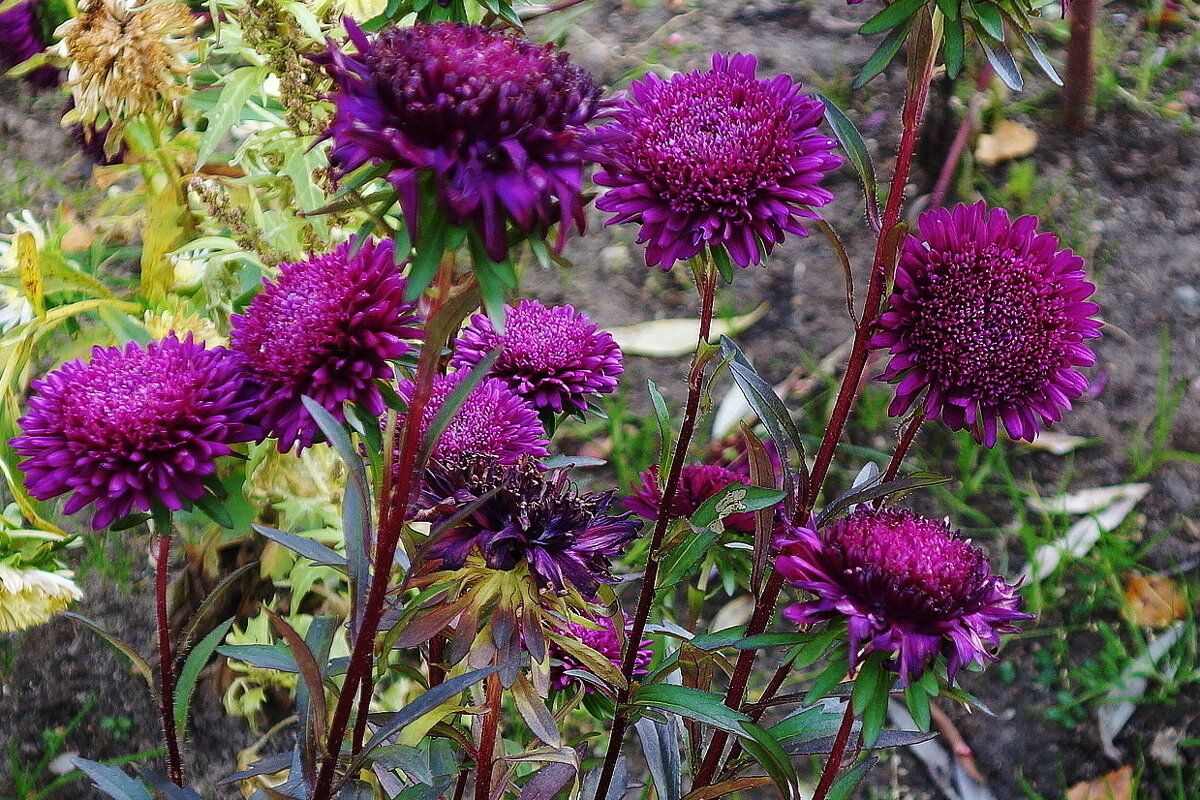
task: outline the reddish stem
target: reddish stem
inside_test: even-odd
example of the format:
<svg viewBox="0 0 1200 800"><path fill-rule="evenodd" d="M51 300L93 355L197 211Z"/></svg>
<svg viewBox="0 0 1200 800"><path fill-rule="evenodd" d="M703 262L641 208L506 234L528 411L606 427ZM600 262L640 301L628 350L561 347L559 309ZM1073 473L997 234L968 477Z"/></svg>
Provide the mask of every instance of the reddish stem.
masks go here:
<svg viewBox="0 0 1200 800"><path fill-rule="evenodd" d="M700 322L697 347L688 376L688 393L683 421L675 446L650 544L638 602L626 639L622 662L622 674L628 684L617 692L616 707L608 745L594 800L604 800L607 796L628 723L627 705L631 695L630 691L638 650L637 643L642 640L652 604L660 561L659 551L672 518L669 513L678 491L684 461L699 418L699 409L702 396L704 367L708 360L703 351L709 340L715 303L716 271L706 260L697 270L697 287L701 297Z"/></svg>
<svg viewBox="0 0 1200 800"><path fill-rule="evenodd" d="M910 75L902 115L902 133L894 172L878 238L862 316L855 327L855 336L835 405L812 467L804 504L798 508L795 517L796 522L806 521L825 479L859 389L869 353L868 343L895 265L895 244L892 232L900 220L904 193L910 171L934 65L934 52L931 47L927 52L910 56L921 60L910 66ZM771 618L779 593L785 582L779 573L773 571L747 625L746 636L756 635L764 631ZM724 703L732 709L740 709L757 654L756 650L744 650L739 655ZM709 785L718 772L729 733L719 730L714 733L693 785L693 789Z"/></svg>
<svg viewBox="0 0 1200 800"><path fill-rule="evenodd" d="M495 749L501 710L501 682L498 673L493 673L487 677L486 696L486 714L484 718L480 737L476 762L475 800L489 800L491 792L495 759Z"/></svg>
<svg viewBox="0 0 1200 800"><path fill-rule="evenodd" d="M925 416L920 408L910 419L903 431L886 469L880 481L884 483L895 479L904 460L906 454L925 420Z"/></svg>
<svg viewBox="0 0 1200 800"><path fill-rule="evenodd" d="M167 749L167 768L169 780L177 786L183 786L181 753L177 736L174 709L175 680L174 657L170 636L167 598L171 536L169 524L164 529L156 528L155 546L156 550L155 583L157 642L160 668L159 707Z"/></svg>
<svg viewBox="0 0 1200 800"><path fill-rule="evenodd" d="M847 698L845 711L841 723L819 781L811 800L824 800L835 781L841 769L854 721L853 705Z"/></svg>
<svg viewBox="0 0 1200 800"><path fill-rule="evenodd" d="M1097 0L1071 0L1067 14L1069 25L1069 37L1067 45L1067 57L1062 95L1063 124L1068 131L1077 135L1086 132L1092 125L1095 109L1095 68L1093 54L1093 44L1098 5Z"/></svg>

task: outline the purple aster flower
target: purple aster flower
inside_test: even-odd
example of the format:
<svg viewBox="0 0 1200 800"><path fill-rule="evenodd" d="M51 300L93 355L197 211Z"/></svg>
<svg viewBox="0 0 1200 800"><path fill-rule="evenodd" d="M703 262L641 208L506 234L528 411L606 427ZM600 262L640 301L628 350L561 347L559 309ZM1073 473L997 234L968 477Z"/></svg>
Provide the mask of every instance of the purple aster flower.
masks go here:
<svg viewBox="0 0 1200 800"><path fill-rule="evenodd" d="M669 510L669 517L690 517L710 498L734 483L750 485L750 476L717 465L701 464L688 464L681 469L680 484ZM658 467L654 466L649 470L640 474L641 485L634 490L634 495L624 500L625 507L647 520L657 520L663 498L658 483ZM753 533L755 529L755 516L753 512L730 514L722 520L726 529L743 533Z"/></svg>
<svg viewBox="0 0 1200 800"><path fill-rule="evenodd" d="M563 633L581 642L607 659L619 670L622 665L621 643L616 633L613 617L595 616L589 625L572 622L568 623ZM580 670L591 672L589 668L557 644L551 643L550 655L561 662L561 666L554 666L551 671L552 686L557 689L565 689L577 680L573 677L565 674L566 670ZM635 661L634 675L644 675L653 657L652 640L646 639L640 641ZM622 613L622 618L627 636L632 628ZM587 692L594 691L590 683L582 682Z"/></svg>
<svg viewBox="0 0 1200 800"><path fill-rule="evenodd" d="M45 45L38 16L40 0L26 0L0 13L0 72L18 65L43 51ZM53 67L43 66L28 73L25 77L33 84L44 87L55 85L58 81L59 71Z"/></svg>
<svg viewBox="0 0 1200 800"><path fill-rule="evenodd" d="M892 357L880 379L899 381L888 413L901 416L924 395L925 418L939 418L952 430L970 428L978 441L994 446L1000 421L1012 438L1033 440L1041 428L1057 420L1088 387L1088 379L1076 368L1093 365L1096 357L1083 340L1098 336L1097 305L1086 300L1095 289L1086 279L1082 260L1069 249L1060 250L1056 236L1036 231L1038 220L1030 215L1011 221L1005 209L987 209L983 202L926 212L918 220L919 237L909 236L903 245L889 310L881 316L870 346L889 349Z"/></svg>
<svg viewBox="0 0 1200 800"><path fill-rule="evenodd" d="M239 375L234 357L224 348L207 349L188 338L182 341L173 336L144 346L131 342L121 348L94 347L90 361L70 361L32 384L35 393L29 400L27 413L18 421L23 433L10 441L16 452L26 457L22 464L27 488L34 497L44 500L71 492L63 513L72 514L94 502L93 528L100 530L134 510L149 511L154 503L176 511L205 494L204 478L214 472L216 459L232 452L229 445L254 439L260 432L246 421L256 399Z"/></svg>
<svg viewBox="0 0 1200 800"><path fill-rule="evenodd" d="M365 242L354 255L348 242L331 252L305 261L281 264L277 279L268 281L242 314L232 316L231 347L241 355L246 375L260 385L263 394L259 413L265 436L277 438L280 452L287 452L298 442L301 449L311 446L319 437L319 428L301 403L301 396L311 397L340 421L344 419L343 402L354 402L373 415L381 414L385 407L377 382L394 374L389 362L415 350L410 341L421 337L415 304L404 301L405 282L393 260L393 241Z"/></svg>
<svg viewBox="0 0 1200 800"><path fill-rule="evenodd" d="M602 167L594 182L611 188L597 201L597 208L617 214L607 224L639 222L639 242L647 243L646 262L669 270L676 262L696 255L705 247L725 247L733 262L743 267L761 262L787 234L807 235L800 219L817 217L810 207L828 204L833 195L819 185L825 174L843 162L831 152L837 143L818 130L824 108L787 75L757 80L755 56L714 54L711 71L694 71L664 80L651 73L635 83L610 122L594 132L597 158Z"/></svg>
<svg viewBox="0 0 1200 800"><path fill-rule="evenodd" d="M517 306L505 307L505 332L499 335L486 315L474 315L455 342L451 367L469 369L498 347L503 349L488 374L501 378L536 407L555 411L586 410L588 395L613 392L623 371L621 351L610 333L600 330L586 316L569 305L548 307L535 300L521 300Z"/></svg>
<svg viewBox="0 0 1200 800"><path fill-rule="evenodd" d="M410 231L416 231L422 176L430 174L440 207L451 222L473 224L492 260L504 260L508 246L505 221L511 221L521 232L542 232L558 221L560 247L572 222L582 231L584 220L581 191L585 162L584 127L597 112L600 91L588 73L550 45L539 46L517 36L474 25L447 22L388 28L369 38L349 20L346 26L359 55L348 56L332 43L320 59L335 83L335 117L327 135L334 140L330 158L343 175L367 163L386 163L390 168L387 177L397 191Z"/></svg>
<svg viewBox="0 0 1200 800"><path fill-rule="evenodd" d="M538 585L565 592L569 585L590 599L602 583L613 583L610 560L620 555L644 524L627 513L608 515L614 492L580 493L568 479L566 470L544 473L533 459L526 458L511 466L480 458L468 467L456 469L435 468L428 470L422 491L420 518L432 522L432 538L426 554L431 559L440 559L444 569L463 568L469 555L475 552L489 569L512 570L523 562Z"/></svg>
<svg viewBox="0 0 1200 800"><path fill-rule="evenodd" d="M544 459L548 454L545 432L533 407L498 378L485 378L468 395L447 426L431 453L431 458L446 465L459 466L481 459L512 465L524 455ZM457 372L435 378L432 394L423 414L421 429L423 435L450 394L466 376L467 372ZM407 401L411 401L414 388L412 381L400 381L398 392Z"/></svg>
<svg viewBox="0 0 1200 800"><path fill-rule="evenodd" d="M776 568L796 587L815 594L816 598L784 609L784 616L800 625L845 618L849 636L851 669L871 651L887 654L889 668L898 671L906 684L919 677L941 653L948 657L947 672L951 682L960 667L993 659L1001 634L1016 631L1015 621L1033 618L1021 611L1015 587L992 573L986 555L941 522L920 517L907 510L891 508L876 509L862 506L818 532L805 528L793 528L784 555L777 557Z"/></svg>

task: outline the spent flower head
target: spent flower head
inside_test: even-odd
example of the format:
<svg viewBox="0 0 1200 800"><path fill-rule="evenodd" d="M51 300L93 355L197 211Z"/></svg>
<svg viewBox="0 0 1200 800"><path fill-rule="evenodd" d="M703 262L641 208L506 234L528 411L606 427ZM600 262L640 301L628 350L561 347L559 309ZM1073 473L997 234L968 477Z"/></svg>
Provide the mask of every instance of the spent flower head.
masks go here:
<svg viewBox="0 0 1200 800"><path fill-rule="evenodd" d="M947 675L952 682L959 668L993 659L1001 634L1017 631L1016 622L1033 617L1020 611L1021 602L1015 587L992 573L986 555L942 522L920 517L905 509L863 507L817 531L803 527L791 528L775 567L796 587L814 594L815 598L784 609L784 617L803 625L829 620L844 620L848 630L851 670L872 651L884 654L906 684L916 679L942 654L947 656Z"/></svg>
<svg viewBox="0 0 1200 800"><path fill-rule="evenodd" d="M1056 421L1088 387L1088 380L1078 369L1095 363L1095 356L1084 340L1099 335L1100 322L1092 318L1099 308L1087 299L1095 289L1086 279L1082 259L1069 249L1061 249L1054 234L1037 232L1038 219L1028 215L1012 221L1005 209L988 209L982 202L926 212L918 219L918 236L908 236L903 246L888 310L881 316L870 346L889 349L892 357L881 378L899 381L888 413L899 416L921 401L926 419L940 418L950 429L971 429L976 439L989 446L995 445L1000 422L1014 439L1033 440L1042 428Z"/></svg>
<svg viewBox="0 0 1200 800"><path fill-rule="evenodd" d="M485 378L469 392L464 402L455 412L430 454L433 460L449 466L462 466L480 459L490 460L502 464L513 464L524 456L542 458L548 455L546 433L532 405L513 391L507 383L497 378ZM422 418L420 432L423 437L452 391L468 376L466 370L435 378L432 392ZM410 404L414 394L414 385L410 380L400 381L398 392Z"/></svg>
<svg viewBox="0 0 1200 800"><path fill-rule="evenodd" d="M639 533L643 524L626 513L608 514L614 491L597 494L580 492L567 478L566 469L546 473L530 458L509 466L490 460L477 460L472 466L456 469L434 468L428 471L420 500L421 518L432 523L432 538L426 553L430 559L440 559L445 569L461 569L472 554L481 558L488 569L505 571L524 563L539 587L562 591L573 588L586 598L592 598L601 584L616 582L611 573L611 563Z"/></svg>
<svg viewBox="0 0 1200 800"><path fill-rule="evenodd" d="M588 73L550 45L539 46L516 35L455 22L419 23L412 27L389 27L370 37L348 20L347 28L358 53L352 57L333 44L321 59L336 86L332 98L337 110L328 134L333 141L331 160L343 175L371 162L389 165L388 179L396 189L411 232L416 230L423 181L429 178L440 209L452 223L472 225L493 260L503 261L508 249L506 222L522 232L539 234L558 221L560 246L571 224L584 228L581 190L585 164L584 128L597 111L600 91Z"/></svg>
<svg viewBox="0 0 1200 800"><path fill-rule="evenodd" d="M610 189L596 202L599 209L616 213L608 224L635 222L641 226L637 241L647 243L646 262L669 270L675 262L696 256L705 247L726 249L733 262L743 267L761 262L787 234L806 235L801 219L817 217L811 208L832 202L832 193L819 186L826 173L843 163L832 151L837 144L818 130L824 108L787 75L758 80L755 56L714 54L711 70L679 74L665 80L651 73L633 84L609 122L594 132L595 155L602 167L594 181Z"/></svg>
<svg viewBox="0 0 1200 800"><path fill-rule="evenodd" d="M73 580L73 574L66 570L47 571L4 564L0 564L0 633L14 633L49 621L55 614L68 608L71 603L82 598L82 592Z"/></svg>
<svg viewBox="0 0 1200 800"><path fill-rule="evenodd" d="M154 502L174 511L205 494L204 478L214 473L216 459L232 452L230 445L254 439L260 431L249 422L255 399L237 370L236 359L224 348L207 349L189 338L182 340L173 336L144 346L132 342L121 348L94 347L90 361L71 361L31 384L35 391L19 424L23 433L10 441L15 451L24 457L25 484L33 496L43 500L70 493L63 513L71 514L94 503L93 527L98 530L136 510L150 511Z"/></svg>
<svg viewBox="0 0 1200 800"><path fill-rule="evenodd" d="M54 34L61 39L64 53L70 61L67 84L75 100L75 108L64 117L64 123L111 124L106 152L112 154L120 145L120 133L126 122L135 117L155 113L164 108L174 109L184 95L184 83L191 69L185 55L194 45L192 33L198 21L186 4L169 0L163 2L139 3L134 0L88 0L80 5L78 15L62 24Z"/></svg>
<svg viewBox="0 0 1200 800"><path fill-rule="evenodd" d="M404 300L405 282L393 260L394 243L390 240L366 241L355 253L347 242L329 253L302 261L282 264L277 279L267 282L241 315L232 316L231 347L240 354L245 374L262 388L262 400L259 412L266 437L276 438L281 452L289 451L297 442L302 450L318 440L320 430L300 400L308 395L340 421L344 419L343 403L354 402L378 417L385 407L377 381L394 376L390 362L416 350L411 341L422 336L415 304Z"/></svg>
<svg viewBox="0 0 1200 800"><path fill-rule="evenodd" d="M502 379L537 408L557 412L586 410L590 396L614 391L623 370L621 351L610 333L601 330L582 313L567 305L548 307L536 300L522 300L515 306L506 306L504 333L498 333L487 315L476 314L454 343L451 366L457 369L471 368L498 347L502 350L488 373Z"/></svg>

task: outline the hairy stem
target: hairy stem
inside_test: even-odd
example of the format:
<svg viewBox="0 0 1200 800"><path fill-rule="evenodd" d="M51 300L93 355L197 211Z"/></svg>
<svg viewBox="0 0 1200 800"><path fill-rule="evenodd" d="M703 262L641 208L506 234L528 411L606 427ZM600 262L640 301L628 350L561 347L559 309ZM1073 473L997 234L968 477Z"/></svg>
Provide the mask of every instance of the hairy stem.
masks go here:
<svg viewBox="0 0 1200 800"><path fill-rule="evenodd" d="M909 449L926 418L922 409L918 408L916 413L910 417L902 431L899 440L886 469L881 478L881 482L885 483L895 479Z"/></svg>
<svg viewBox="0 0 1200 800"><path fill-rule="evenodd" d="M697 348L688 375L688 395L683 419L666 480L662 488L662 497L649 548L638 601L626 639L622 662L622 673L628 685L618 690L616 708L607 749L594 800L604 800L607 795L628 723L627 704L629 700L639 643L642 639L652 605L660 560L660 550L671 520L669 512L678 492L681 472L698 420L703 387L703 374L708 358L705 352L710 335L715 303L716 270L706 257L696 269L697 285L701 302Z"/></svg>
<svg viewBox="0 0 1200 800"><path fill-rule="evenodd" d="M159 707L167 749L167 770L169 779L177 786L183 787L182 763L179 743L176 732L176 720L174 710L175 676L174 656L170 636L167 598L171 536L169 524L163 527L156 526L154 544L156 552L155 573L156 626L159 661Z"/></svg>
<svg viewBox="0 0 1200 800"><path fill-rule="evenodd" d="M824 800L828 794L841 770L847 745L851 734L854 720L853 705L847 698L845 709L841 723L819 781L811 800Z"/></svg>
<svg viewBox="0 0 1200 800"><path fill-rule="evenodd" d="M819 494L858 393L869 354L868 343L894 270L896 245L895 230L901 216L905 188L909 176L936 56L936 49L928 46L912 48L910 43L910 66L902 116L902 135L874 257L862 315L856 325L852 348L831 417L825 431L811 470L804 504L797 509L794 522L804 525ZM772 571L747 626L746 636L762 633L771 619L777 599L785 581L779 573ZM726 695L725 703L729 708L740 709L757 654L754 649L740 652ZM723 752L730 734L718 729L714 733L693 784L693 789L710 785L720 768Z"/></svg>

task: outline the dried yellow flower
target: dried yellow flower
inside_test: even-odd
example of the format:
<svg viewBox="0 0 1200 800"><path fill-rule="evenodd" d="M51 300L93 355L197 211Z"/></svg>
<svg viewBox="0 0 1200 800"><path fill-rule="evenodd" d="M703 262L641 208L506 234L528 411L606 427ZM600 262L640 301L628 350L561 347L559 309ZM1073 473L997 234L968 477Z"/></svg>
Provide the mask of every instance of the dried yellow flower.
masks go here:
<svg viewBox="0 0 1200 800"><path fill-rule="evenodd" d="M76 108L64 118L64 123L81 122L100 126L108 119L116 132L131 118L152 113L163 107L174 108L184 93L182 81L189 74L190 66L184 55L193 45L192 33L197 21L185 4L171 0L137 6L135 0L89 0L81 4L78 16L62 24L56 32L71 63L67 83L73 94ZM110 141L117 138L110 132Z"/></svg>
<svg viewBox="0 0 1200 800"><path fill-rule="evenodd" d="M34 569L22 569L0 564L0 633L9 633L32 627L49 621L57 612L65 610L72 602L81 599L82 593L72 579L71 572L64 570L50 572Z"/></svg>

